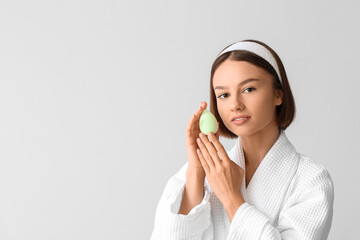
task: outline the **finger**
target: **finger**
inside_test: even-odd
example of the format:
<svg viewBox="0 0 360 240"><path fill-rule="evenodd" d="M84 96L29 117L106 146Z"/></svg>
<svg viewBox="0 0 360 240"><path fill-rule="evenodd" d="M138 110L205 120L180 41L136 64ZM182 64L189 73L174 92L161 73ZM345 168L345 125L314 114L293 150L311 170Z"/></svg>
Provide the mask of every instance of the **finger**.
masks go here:
<svg viewBox="0 0 360 240"><path fill-rule="evenodd" d="M208 135L211 141L211 150L212 148L211 152L210 150L212 158L214 162L215 166L220 167L222 166L222 157L218 155L218 151L215 145L215 140L218 145L220 143L213 133L211 131Z"/></svg>
<svg viewBox="0 0 360 240"><path fill-rule="evenodd" d="M216 148L212 145L214 144L209 141L209 139L204 134L200 133L201 138L207 150L211 157L211 159L207 160L212 162L208 165L218 167L221 165L219 157L217 154Z"/></svg>
<svg viewBox="0 0 360 240"><path fill-rule="evenodd" d="M219 121L218 124L218 130L215 134L216 138L219 139L220 133L219 129L220 131L219 125Z"/></svg>
<svg viewBox="0 0 360 240"><path fill-rule="evenodd" d="M192 116L188 122L188 126L192 127L190 128L194 127L194 122L198 121L202 113L206 108L206 102L201 102L200 106Z"/></svg>
<svg viewBox="0 0 360 240"><path fill-rule="evenodd" d="M205 111L206 107L206 104L207 106L206 102L201 102L200 106L197 110L194 115L195 115L195 119L201 118L200 117L201 115L204 109Z"/></svg>
<svg viewBox="0 0 360 240"><path fill-rule="evenodd" d="M227 153L223 146L217 138L211 133L210 132L209 137L213 144L222 161L224 162L228 162L231 160L228 157Z"/></svg>
<svg viewBox="0 0 360 240"><path fill-rule="evenodd" d="M209 166L210 171L211 170L215 168L215 166L211 156L210 155L202 139L200 138L198 138L197 141L199 148L205 160Z"/></svg>
<svg viewBox="0 0 360 240"><path fill-rule="evenodd" d="M210 171L209 166L203 156L200 150L201 149L197 149L197 153L201 163L206 174L207 176Z"/></svg>

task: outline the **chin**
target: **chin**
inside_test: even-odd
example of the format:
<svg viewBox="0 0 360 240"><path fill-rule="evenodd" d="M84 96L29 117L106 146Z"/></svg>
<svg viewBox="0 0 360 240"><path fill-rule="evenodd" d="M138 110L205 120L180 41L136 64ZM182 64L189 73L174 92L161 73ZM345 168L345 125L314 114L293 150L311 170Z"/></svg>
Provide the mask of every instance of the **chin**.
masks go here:
<svg viewBox="0 0 360 240"><path fill-rule="evenodd" d="M240 126L238 127L232 128L230 131L234 134L241 137L250 135L254 132L253 131L246 127Z"/></svg>
<svg viewBox="0 0 360 240"><path fill-rule="evenodd" d="M254 133L258 131L258 129L254 129L253 127L247 126L243 125L245 126L240 126L232 128L231 131L232 132L236 135L240 137L244 137L253 135Z"/></svg>

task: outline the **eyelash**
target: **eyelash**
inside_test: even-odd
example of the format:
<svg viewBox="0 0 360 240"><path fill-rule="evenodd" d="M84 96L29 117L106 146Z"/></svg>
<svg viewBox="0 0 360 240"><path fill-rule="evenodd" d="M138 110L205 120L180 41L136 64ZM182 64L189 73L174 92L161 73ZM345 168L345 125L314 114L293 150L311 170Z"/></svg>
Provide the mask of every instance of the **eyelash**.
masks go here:
<svg viewBox="0 0 360 240"><path fill-rule="evenodd" d="M256 88L250 87L245 89L244 91L248 89L253 89L251 92L255 91ZM218 96L217 98L220 98L221 99L220 97L225 94L222 94ZM226 93L225 93L226 94Z"/></svg>

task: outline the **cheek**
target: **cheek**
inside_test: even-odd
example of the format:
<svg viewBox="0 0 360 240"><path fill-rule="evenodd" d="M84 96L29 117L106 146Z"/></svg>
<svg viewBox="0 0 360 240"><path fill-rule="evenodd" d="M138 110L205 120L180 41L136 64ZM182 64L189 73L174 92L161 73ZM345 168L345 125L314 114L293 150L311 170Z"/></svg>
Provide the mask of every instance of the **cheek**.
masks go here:
<svg viewBox="0 0 360 240"><path fill-rule="evenodd" d="M219 106L219 104L217 105L219 114L221 119L224 123L225 125L228 118L229 118L228 113L229 115L229 111L227 109L226 111L226 106L222 106L221 103Z"/></svg>
<svg viewBox="0 0 360 240"><path fill-rule="evenodd" d="M258 115L267 116L271 116L273 113L275 108L273 105L273 100L269 97L263 97L265 98L260 98L254 99L249 106L249 108L251 104L251 109Z"/></svg>
<svg viewBox="0 0 360 240"><path fill-rule="evenodd" d="M219 108L218 106L218 111L220 116L224 123L225 118L226 120L225 112L221 107Z"/></svg>

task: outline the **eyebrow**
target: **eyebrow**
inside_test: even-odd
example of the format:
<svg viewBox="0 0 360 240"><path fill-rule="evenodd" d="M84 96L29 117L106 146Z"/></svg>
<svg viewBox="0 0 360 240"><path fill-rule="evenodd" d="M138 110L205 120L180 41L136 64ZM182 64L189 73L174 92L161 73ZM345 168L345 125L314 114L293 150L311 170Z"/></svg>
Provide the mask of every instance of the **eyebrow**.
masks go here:
<svg viewBox="0 0 360 240"><path fill-rule="evenodd" d="M259 79L253 78L249 78L245 80L238 84L238 86L240 86L244 85L249 82L254 81L260 81ZM213 89L215 90L220 89L226 89L229 87L223 86L217 86Z"/></svg>

